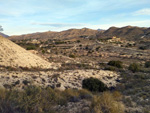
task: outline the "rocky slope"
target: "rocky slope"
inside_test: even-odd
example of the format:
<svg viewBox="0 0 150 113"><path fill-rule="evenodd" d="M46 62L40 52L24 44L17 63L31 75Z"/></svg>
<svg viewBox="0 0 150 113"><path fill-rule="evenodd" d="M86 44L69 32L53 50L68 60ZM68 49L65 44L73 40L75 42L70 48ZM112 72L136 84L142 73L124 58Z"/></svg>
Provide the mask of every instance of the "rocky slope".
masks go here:
<svg viewBox="0 0 150 113"><path fill-rule="evenodd" d="M110 71L98 70L94 70L90 69L88 70L66 70L62 72L56 71L52 71L28 72L13 71L9 72L2 71L0 74L0 87L11 88L16 88L23 89L23 87L30 84L31 85L35 85L45 87L49 87L56 88L62 90L70 88L82 89L82 80L86 78L93 77L97 78L104 82L108 87L112 87L116 86L118 79L119 81L120 74L115 72Z"/></svg>
<svg viewBox="0 0 150 113"><path fill-rule="evenodd" d="M21 47L17 45L9 40L1 36L0 37L0 64L1 66L10 67L16 67L33 68L53 68L52 64L33 54L27 51Z"/></svg>

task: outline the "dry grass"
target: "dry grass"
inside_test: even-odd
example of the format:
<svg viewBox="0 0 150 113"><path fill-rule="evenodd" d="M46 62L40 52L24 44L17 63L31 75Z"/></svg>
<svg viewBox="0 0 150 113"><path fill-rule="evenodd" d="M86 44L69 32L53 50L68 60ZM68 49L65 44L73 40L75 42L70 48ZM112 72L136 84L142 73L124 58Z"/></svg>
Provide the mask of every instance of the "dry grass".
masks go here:
<svg viewBox="0 0 150 113"><path fill-rule="evenodd" d="M113 93L113 94L109 92L105 92L103 93L99 96L94 96L91 107L92 111L96 113L124 113L124 106L122 102L120 101L121 97L121 95L117 92ZM119 97L119 98L117 97L118 95Z"/></svg>
<svg viewBox="0 0 150 113"><path fill-rule="evenodd" d="M91 101L91 111L95 113L124 113L124 107L122 103L120 101L122 97L120 93L118 92L111 93L109 92L105 92L100 95L101 94L93 94L87 90L83 89L84 90L68 89L64 91L55 90L50 88L43 89L43 88L33 86L29 86L22 91L12 90L10 90L0 89L0 113L55 113L56 111L55 107L58 106L67 105L68 102L78 102L82 100L80 99L85 99L89 101Z"/></svg>

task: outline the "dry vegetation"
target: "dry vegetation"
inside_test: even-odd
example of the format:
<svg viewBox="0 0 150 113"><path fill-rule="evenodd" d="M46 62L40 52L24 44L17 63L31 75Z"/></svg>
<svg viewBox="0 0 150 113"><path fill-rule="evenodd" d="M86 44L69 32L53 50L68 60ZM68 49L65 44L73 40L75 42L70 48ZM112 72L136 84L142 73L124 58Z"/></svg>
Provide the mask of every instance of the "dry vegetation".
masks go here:
<svg viewBox="0 0 150 113"><path fill-rule="evenodd" d="M91 103L91 105L89 105L89 109L85 111L82 112L84 112L91 113L89 112L102 113L107 113L105 112L112 113L124 113L124 107L123 103L120 102L122 97L121 98L121 94L118 92L106 92L99 94L93 94L90 92L84 89L82 90L78 90L68 89L64 91L54 90L50 88L43 89L39 87L32 86L28 86L24 91L12 90L10 90L0 89L0 112L3 113L53 113L64 112L68 112L66 108L65 110L65 105L67 109L68 103L72 102L76 103L81 101L84 100ZM83 110L79 109L78 108L81 106L76 106L78 111L73 111L69 113L75 112L79 112ZM57 108L62 106L61 111ZM64 107L64 108L62 107L63 105Z"/></svg>
<svg viewBox="0 0 150 113"><path fill-rule="evenodd" d="M150 52L150 33L149 28L142 28L127 26L128 27L119 28L113 27L105 31L99 31L87 29L83 29L79 30L73 29L61 32L50 32L31 34L26 35L9 37L11 39L16 43L25 49L45 59L50 62L60 63L61 67L56 70L33 68L16 68L9 66L0 66L0 69L3 74L6 72L11 73L6 76L1 75L1 80L9 82L13 84L3 84L6 89L7 90L1 89L0 94L0 112L5 113L47 113L51 112L74 113L144 113L150 113L150 56L149 58ZM79 90L82 88L81 83L84 78L91 78L89 77L100 78L109 88L104 92L91 92L85 89ZM10 86L14 89L18 87L26 87L25 90L8 90ZM30 86L33 81L42 86L46 86L47 87ZM62 85L64 91L56 90L57 88L61 88ZM16 78L10 79L12 76L17 76ZM93 82L91 82L92 86L94 87ZM20 74L22 78L18 76ZM27 78L26 76L30 77L32 78Z"/></svg>

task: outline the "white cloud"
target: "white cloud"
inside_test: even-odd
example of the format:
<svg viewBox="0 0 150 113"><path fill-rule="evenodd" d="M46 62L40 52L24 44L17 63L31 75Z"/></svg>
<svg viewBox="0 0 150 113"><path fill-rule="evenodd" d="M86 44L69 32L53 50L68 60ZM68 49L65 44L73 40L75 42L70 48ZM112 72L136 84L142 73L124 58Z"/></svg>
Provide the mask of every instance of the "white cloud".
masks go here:
<svg viewBox="0 0 150 113"><path fill-rule="evenodd" d="M118 27L122 27L130 25L132 26L145 27L149 27L150 25L150 20L145 20L141 21L134 21L124 22L116 23L106 24L96 25L92 25L86 26L93 29L99 29L97 28L104 29L108 29L108 28L113 26ZM148 23L149 23L149 24L148 25Z"/></svg>
<svg viewBox="0 0 150 113"><path fill-rule="evenodd" d="M34 25L38 25L47 26L58 28L56 27L71 27L84 26L86 24L76 23L75 24L69 23L40 23L34 22L30 24Z"/></svg>
<svg viewBox="0 0 150 113"><path fill-rule="evenodd" d="M31 23L36 25L45 24L44 27L40 27L34 26L33 25L29 27L26 27L28 28L21 26L23 27L19 27L16 29L11 28L11 32L8 32L8 30L5 30L4 34L5 33L9 35L18 35L32 33L39 32L43 32L51 30L52 31L61 31L66 30L72 28L80 29L81 28L85 27L93 29L107 29L113 26L118 27L122 27L130 25L132 26L145 27L149 27L150 25L150 20L145 20L141 21L136 21L122 22L118 23L104 24L99 24L95 25L89 24L68 24L64 23L66 24L62 23L61 24L59 23L48 23L49 25L48 25L45 23ZM52 24L52 27L48 26L51 25ZM62 26L60 27L57 26ZM54 27L55 26L57 27Z"/></svg>
<svg viewBox="0 0 150 113"><path fill-rule="evenodd" d="M135 16L140 15L150 15L150 8L144 8L146 9L142 9L137 11L133 13L133 15L137 15Z"/></svg>

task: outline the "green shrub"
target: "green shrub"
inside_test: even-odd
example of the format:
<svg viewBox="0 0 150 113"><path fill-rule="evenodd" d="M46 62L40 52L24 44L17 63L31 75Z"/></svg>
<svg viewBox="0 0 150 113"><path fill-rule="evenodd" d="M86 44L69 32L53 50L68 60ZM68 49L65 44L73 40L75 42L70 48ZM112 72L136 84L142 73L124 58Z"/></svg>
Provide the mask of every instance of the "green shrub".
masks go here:
<svg viewBox="0 0 150 113"><path fill-rule="evenodd" d="M31 82L27 80L23 80L23 84L26 85L27 85Z"/></svg>
<svg viewBox="0 0 150 113"><path fill-rule="evenodd" d="M61 41L56 41L55 44L65 44L67 42Z"/></svg>
<svg viewBox="0 0 150 113"><path fill-rule="evenodd" d="M146 61L148 62L145 62L145 67L148 68L150 67L150 61Z"/></svg>
<svg viewBox="0 0 150 113"><path fill-rule="evenodd" d="M96 50L97 52L100 48L100 46L96 48Z"/></svg>
<svg viewBox="0 0 150 113"><path fill-rule="evenodd" d="M82 82L82 88L84 88L94 92L102 92L106 90L107 90L107 86L102 82L98 79L96 78L91 77L91 78L84 79Z"/></svg>
<svg viewBox="0 0 150 113"><path fill-rule="evenodd" d="M29 47L28 45L26 49L29 50L36 50L36 46L34 45L29 45Z"/></svg>
<svg viewBox="0 0 150 113"><path fill-rule="evenodd" d="M148 49L147 48L146 46L142 46L140 47L139 48L139 49L144 50Z"/></svg>
<svg viewBox="0 0 150 113"><path fill-rule="evenodd" d="M78 40L77 39L77 43L80 43L82 41Z"/></svg>
<svg viewBox="0 0 150 113"><path fill-rule="evenodd" d="M91 65L82 63L81 64L79 63L63 63L61 67L61 69L65 70L63 69L67 70L78 69L92 69L93 67Z"/></svg>
<svg viewBox="0 0 150 113"><path fill-rule="evenodd" d="M122 68L123 67L122 64L124 64L120 61L110 61L109 60L108 65L114 66L118 68Z"/></svg>
<svg viewBox="0 0 150 113"><path fill-rule="evenodd" d="M69 57L71 58L75 58L76 56L72 54L70 54Z"/></svg>
<svg viewBox="0 0 150 113"><path fill-rule="evenodd" d="M44 54L47 52L43 49L42 52Z"/></svg>
<svg viewBox="0 0 150 113"><path fill-rule="evenodd" d="M116 71L116 68L114 67L105 67L105 70Z"/></svg>
<svg viewBox="0 0 150 113"><path fill-rule="evenodd" d="M128 69L132 71L133 72L138 72L140 69L140 65L136 63L131 63L133 64L130 64Z"/></svg>

